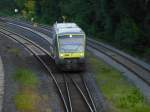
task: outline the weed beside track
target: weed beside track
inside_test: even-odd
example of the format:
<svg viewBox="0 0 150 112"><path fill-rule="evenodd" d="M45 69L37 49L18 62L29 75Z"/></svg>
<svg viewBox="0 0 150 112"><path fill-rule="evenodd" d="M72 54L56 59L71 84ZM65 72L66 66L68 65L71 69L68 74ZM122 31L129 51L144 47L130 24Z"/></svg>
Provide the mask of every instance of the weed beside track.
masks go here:
<svg viewBox="0 0 150 112"><path fill-rule="evenodd" d="M98 85L100 90L101 90L105 97L108 101L109 103L110 101L111 112L148 112L150 111L150 107L148 103L146 102L144 98L140 92L133 84L129 82L122 76L120 72L111 67L103 62L104 61L99 60L92 55L93 54L88 54L88 58L89 60L88 62L90 66L91 64L92 71L95 75L96 81Z"/></svg>

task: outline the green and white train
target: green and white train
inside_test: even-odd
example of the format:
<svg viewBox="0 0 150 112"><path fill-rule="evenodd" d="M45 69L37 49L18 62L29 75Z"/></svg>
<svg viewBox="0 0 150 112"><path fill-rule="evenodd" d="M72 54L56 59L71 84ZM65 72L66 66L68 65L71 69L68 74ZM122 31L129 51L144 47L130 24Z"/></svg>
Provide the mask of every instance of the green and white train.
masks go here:
<svg viewBox="0 0 150 112"><path fill-rule="evenodd" d="M60 69L65 70L84 70L85 68L85 58L86 40L86 36L84 32L79 26L74 23L56 23L53 25L52 36L53 34L52 45L50 48L52 52L51 51L52 56L55 61L55 62L59 67Z"/></svg>

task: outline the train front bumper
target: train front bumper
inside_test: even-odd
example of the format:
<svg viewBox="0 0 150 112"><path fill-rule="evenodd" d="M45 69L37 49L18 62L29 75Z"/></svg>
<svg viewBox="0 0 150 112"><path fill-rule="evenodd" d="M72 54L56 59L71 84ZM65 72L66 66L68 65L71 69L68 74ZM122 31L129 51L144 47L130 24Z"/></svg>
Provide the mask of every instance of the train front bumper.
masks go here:
<svg viewBox="0 0 150 112"><path fill-rule="evenodd" d="M86 58L75 58L77 59L73 58L71 59L60 59L56 61L58 62L56 62L60 69L69 70L80 70L84 69L86 60L84 59Z"/></svg>

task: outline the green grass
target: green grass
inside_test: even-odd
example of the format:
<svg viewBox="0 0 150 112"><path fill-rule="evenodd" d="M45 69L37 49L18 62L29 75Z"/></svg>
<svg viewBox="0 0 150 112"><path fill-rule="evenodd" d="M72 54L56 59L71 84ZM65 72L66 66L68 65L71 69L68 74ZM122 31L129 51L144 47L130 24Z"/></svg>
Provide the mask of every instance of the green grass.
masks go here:
<svg viewBox="0 0 150 112"><path fill-rule="evenodd" d="M17 69L14 75L14 80L21 85L26 86L36 86L39 82L38 78L37 77L32 71L25 69Z"/></svg>
<svg viewBox="0 0 150 112"><path fill-rule="evenodd" d="M17 111L18 112L52 112L50 106L48 105L49 99L48 95L46 94L41 94L41 92L39 92L39 88L40 80L38 80L38 77L31 71L27 69L23 69L25 68L21 69L17 69L14 75L13 74L14 81L16 81L17 86L18 84L18 89L14 97L13 96L13 100L15 104Z"/></svg>
<svg viewBox="0 0 150 112"><path fill-rule="evenodd" d="M93 72L95 73L96 81L99 87L108 101L109 102L110 102L112 108L111 112L150 112L150 106L149 104L145 102L144 98L137 88L129 82L122 76L120 72L109 66L102 61L97 59L93 56L90 54L88 54L89 62L90 67L91 67Z"/></svg>
<svg viewBox="0 0 150 112"><path fill-rule="evenodd" d="M36 92L27 91L29 92L25 91L21 91L23 92L19 92L15 97L15 102L17 110L21 111L22 112L38 112L37 106L40 101L40 97L38 96Z"/></svg>
<svg viewBox="0 0 150 112"><path fill-rule="evenodd" d="M14 75L13 76L15 82L16 80L16 82L19 87L17 92L15 93L18 93L14 96L14 100L16 108L19 112L38 112L38 107L41 100L41 99L38 92L39 81L36 75L31 71L27 69L17 69Z"/></svg>

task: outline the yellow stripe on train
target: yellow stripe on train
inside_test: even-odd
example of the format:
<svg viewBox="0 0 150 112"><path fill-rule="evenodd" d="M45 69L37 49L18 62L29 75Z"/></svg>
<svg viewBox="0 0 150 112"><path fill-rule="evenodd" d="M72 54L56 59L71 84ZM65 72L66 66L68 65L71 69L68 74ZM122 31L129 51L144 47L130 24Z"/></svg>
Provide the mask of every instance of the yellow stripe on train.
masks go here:
<svg viewBox="0 0 150 112"><path fill-rule="evenodd" d="M65 58L79 58L84 57L84 52L80 53L59 53L59 57L64 59Z"/></svg>

